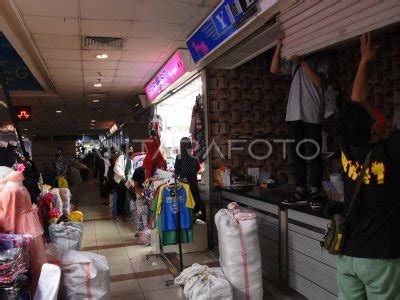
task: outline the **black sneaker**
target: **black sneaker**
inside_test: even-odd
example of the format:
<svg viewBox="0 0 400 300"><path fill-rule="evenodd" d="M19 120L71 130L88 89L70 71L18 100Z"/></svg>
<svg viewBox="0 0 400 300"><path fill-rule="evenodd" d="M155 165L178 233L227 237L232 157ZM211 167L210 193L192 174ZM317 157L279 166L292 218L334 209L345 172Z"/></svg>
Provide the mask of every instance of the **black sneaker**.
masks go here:
<svg viewBox="0 0 400 300"><path fill-rule="evenodd" d="M282 201L282 204L288 206L305 206L307 205L306 194L307 193L303 192L296 191L286 199Z"/></svg>
<svg viewBox="0 0 400 300"><path fill-rule="evenodd" d="M313 192L311 193L310 202L310 207L314 210L319 210L323 209L325 202L325 197L319 192Z"/></svg>

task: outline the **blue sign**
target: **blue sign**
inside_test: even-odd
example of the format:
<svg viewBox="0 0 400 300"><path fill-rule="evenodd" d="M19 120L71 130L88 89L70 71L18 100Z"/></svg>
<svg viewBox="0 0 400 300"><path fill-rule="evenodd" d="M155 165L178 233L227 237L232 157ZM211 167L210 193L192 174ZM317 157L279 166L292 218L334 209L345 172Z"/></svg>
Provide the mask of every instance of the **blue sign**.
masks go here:
<svg viewBox="0 0 400 300"><path fill-rule="evenodd" d="M1 31L0 34L0 69L2 70L7 81L7 85L9 90L18 91L18 90L27 91L42 91L42 88L30 71L24 62L7 39Z"/></svg>
<svg viewBox="0 0 400 300"><path fill-rule="evenodd" d="M244 24L249 17L258 11L258 7L256 4L257 0L225 0L206 20L187 41L187 45L195 63L199 62L203 58L238 30L239 27Z"/></svg>

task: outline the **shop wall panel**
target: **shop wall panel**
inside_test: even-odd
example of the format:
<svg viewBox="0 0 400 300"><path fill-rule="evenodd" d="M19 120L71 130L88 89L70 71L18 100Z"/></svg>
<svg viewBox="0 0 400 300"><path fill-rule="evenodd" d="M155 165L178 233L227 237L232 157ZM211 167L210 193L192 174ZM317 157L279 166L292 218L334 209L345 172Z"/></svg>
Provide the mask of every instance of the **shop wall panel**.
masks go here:
<svg viewBox="0 0 400 300"><path fill-rule="evenodd" d="M288 235L288 245L289 249L294 249L299 252L312 258L320 262L335 268L336 264L336 257L327 253L326 251L323 251L319 243L320 239L316 240L289 230ZM321 239L323 237L321 233Z"/></svg>
<svg viewBox="0 0 400 300"><path fill-rule="evenodd" d="M288 252L289 262L289 269L299 275L307 279L312 282L316 285L326 290L335 295L339 294L338 293L338 289L336 275L336 269L322 263L308 256L298 252L290 248Z"/></svg>
<svg viewBox="0 0 400 300"><path fill-rule="evenodd" d="M303 295L308 299L313 300L322 300L320 299L328 300L332 300L337 299L337 296L322 288L318 286L312 282L301 276L292 271L289 271L289 286L296 290Z"/></svg>

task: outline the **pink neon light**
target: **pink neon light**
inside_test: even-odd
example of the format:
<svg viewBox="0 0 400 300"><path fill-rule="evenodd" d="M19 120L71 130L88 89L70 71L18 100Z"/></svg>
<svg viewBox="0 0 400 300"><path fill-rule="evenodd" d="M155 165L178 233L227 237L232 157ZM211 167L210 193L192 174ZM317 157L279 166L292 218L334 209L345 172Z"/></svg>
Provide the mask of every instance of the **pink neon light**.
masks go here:
<svg viewBox="0 0 400 300"><path fill-rule="evenodd" d="M146 86L145 89L146 94L149 100L152 101L159 95L180 78L186 72L186 68L182 59L180 52L179 51L174 54L162 68L151 80Z"/></svg>

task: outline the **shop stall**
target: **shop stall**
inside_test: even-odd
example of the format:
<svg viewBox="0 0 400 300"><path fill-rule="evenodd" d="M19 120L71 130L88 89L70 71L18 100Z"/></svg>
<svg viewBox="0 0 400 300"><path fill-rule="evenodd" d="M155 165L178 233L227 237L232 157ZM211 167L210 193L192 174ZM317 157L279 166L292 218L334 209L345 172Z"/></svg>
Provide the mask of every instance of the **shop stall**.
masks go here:
<svg viewBox="0 0 400 300"><path fill-rule="evenodd" d="M377 56L372 68L368 91L374 106L378 108L391 125L393 109L398 97L398 40L399 28L396 13L399 4L391 1L380 3L372 1L346 3L330 1L286 3L286 7L267 1L257 1L258 9L249 11L242 20L241 26L235 26L234 18L225 23L233 28L217 40L203 34L221 10L227 9L222 2L188 39L188 47L199 67L206 67L207 81L207 118L209 123L208 145L213 145L207 163L210 170L209 185L204 188L211 190L212 216L232 202L238 202L242 209L257 214L263 273L266 279L280 287L287 286L311 299L337 299L338 287L336 280L336 257L323 250L320 243L334 214L342 209L343 193L343 184L340 179L341 161L338 136L332 118L335 111L351 93L359 53L358 44L352 38L373 29L373 39L378 44L391 45ZM281 142L287 138L285 116L291 81L291 76L275 76L269 72L275 43L282 29L286 34L281 55L287 58L295 54L313 56L327 57L327 82L330 86L325 95L333 106L329 110L323 123L323 141L322 148L324 172L324 188L329 194L328 204L322 209L288 207L281 204L294 190L293 157ZM218 245L215 226L212 232L214 245ZM389 135L392 128L389 124L384 134ZM375 13L388 16L387 18L375 17ZM271 12L278 13L276 18L271 18ZM207 46L208 51L203 51L200 45ZM271 154L264 157L272 146ZM248 33L245 37L241 36L242 31Z"/></svg>

